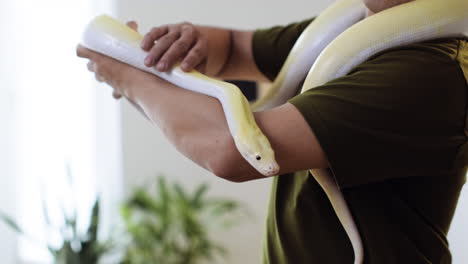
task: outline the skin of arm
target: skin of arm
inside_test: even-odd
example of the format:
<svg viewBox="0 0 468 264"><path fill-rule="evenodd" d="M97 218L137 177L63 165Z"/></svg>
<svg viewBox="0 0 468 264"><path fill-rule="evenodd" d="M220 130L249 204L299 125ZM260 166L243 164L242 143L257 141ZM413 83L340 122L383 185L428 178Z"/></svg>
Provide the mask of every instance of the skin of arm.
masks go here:
<svg viewBox="0 0 468 264"><path fill-rule="evenodd" d="M207 169L217 176L233 182L242 182L265 177L253 169L242 157L237 150L230 134L221 105L215 98L183 89L152 75L82 47L78 45L77 56L91 60L92 64L90 68L101 80L106 82L118 92L142 109L149 119L160 128L168 139L180 152L199 165ZM281 168L280 174L314 168L324 168L328 166L327 159L314 134L298 110L292 104L286 104L277 108L263 112L255 113L256 122L270 141L276 154L276 158Z"/></svg>

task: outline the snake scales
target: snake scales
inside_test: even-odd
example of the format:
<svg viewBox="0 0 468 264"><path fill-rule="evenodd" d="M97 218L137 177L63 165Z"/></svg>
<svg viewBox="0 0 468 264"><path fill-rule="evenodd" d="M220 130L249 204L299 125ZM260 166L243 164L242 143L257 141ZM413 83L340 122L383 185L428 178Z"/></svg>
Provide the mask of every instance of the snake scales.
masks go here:
<svg viewBox="0 0 468 264"><path fill-rule="evenodd" d="M302 90L304 92L348 73L355 67L377 53L394 47L436 38L459 36L466 36L468 29L468 0L417 0L388 9L364 19L366 10L362 0L337 0L308 26L295 44L268 94L252 106L255 109L268 109L282 104L292 97L300 84L306 77ZM246 161L266 177L278 174L279 166L275 160L274 152L268 140L256 124L249 104L237 87L231 84L210 78L194 71L187 73L176 67L167 73L146 67L143 62L147 53L140 49L141 35L113 18L103 15L92 20L86 28L83 37L82 44L87 48L106 55L158 76L183 88L217 98L222 105L231 134L240 153ZM364 251L360 235L343 195L328 170L315 169L310 172L325 191L353 246L356 264L364 261Z"/></svg>

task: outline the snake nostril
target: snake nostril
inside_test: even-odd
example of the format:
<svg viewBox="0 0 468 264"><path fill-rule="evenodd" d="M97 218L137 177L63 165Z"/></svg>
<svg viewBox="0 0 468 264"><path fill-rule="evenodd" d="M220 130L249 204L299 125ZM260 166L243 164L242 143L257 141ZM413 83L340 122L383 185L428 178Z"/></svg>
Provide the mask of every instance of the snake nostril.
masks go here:
<svg viewBox="0 0 468 264"><path fill-rule="evenodd" d="M260 161L261 160L261 156L257 155L256 158L257 161Z"/></svg>

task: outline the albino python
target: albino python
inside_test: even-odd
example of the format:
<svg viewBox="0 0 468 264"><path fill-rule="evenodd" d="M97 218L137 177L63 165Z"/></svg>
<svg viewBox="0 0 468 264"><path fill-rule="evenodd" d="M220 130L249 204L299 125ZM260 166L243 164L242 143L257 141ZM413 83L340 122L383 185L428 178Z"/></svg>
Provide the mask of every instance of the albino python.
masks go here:
<svg viewBox="0 0 468 264"><path fill-rule="evenodd" d="M467 36L468 26L468 0L417 0L388 9L364 19L366 10L362 0L337 0L307 27L294 46L268 94L253 105L253 109L267 109L283 104L295 94L300 83L306 78L301 93L334 79L346 75L355 67L377 53L395 47L437 38ZM268 140L256 124L249 104L237 87L231 84L210 78L194 71L186 73L176 66L169 73L163 73L147 67L143 63L146 53L140 47L141 35L113 18L106 16L99 16L90 22L83 35L82 44L87 48L106 55L158 76L183 88L217 98L222 105L231 134L240 153L246 161L265 176L273 176L279 172L279 167L275 159L274 152ZM325 191L352 244L355 258L355 264L362 263L364 258L364 252L360 236L350 211L339 188L328 170L315 169L310 172Z"/></svg>

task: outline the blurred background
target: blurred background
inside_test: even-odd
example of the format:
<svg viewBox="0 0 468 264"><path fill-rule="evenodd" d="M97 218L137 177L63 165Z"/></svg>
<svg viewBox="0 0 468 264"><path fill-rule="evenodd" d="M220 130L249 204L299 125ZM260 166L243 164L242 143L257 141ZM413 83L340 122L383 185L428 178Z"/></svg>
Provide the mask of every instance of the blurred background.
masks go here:
<svg viewBox="0 0 468 264"><path fill-rule="evenodd" d="M87 247L81 240L89 242L96 231L91 228L99 214L99 237L103 240L129 238L119 232L121 226L132 227L134 237L141 233L138 227L145 217L121 220L122 214L152 208L154 214L164 213L169 223L179 207L169 209L156 206L166 198L155 195L154 191L135 188L161 183L156 176L164 174L167 193L176 200L187 219L201 210L203 202L196 196L222 197L214 211L221 216L245 209L237 221L209 233L209 238L220 243L230 254L224 259L205 263L260 263L264 225L270 189L270 180L266 180L237 184L218 179L192 164L169 144L158 129L152 126L125 101L116 102L112 99L110 88L96 82L86 69L86 62L75 57L75 48L85 25L94 16L105 13L124 21L137 20L142 33L157 25L185 21L193 23L247 29L272 26L300 20L317 14L332 1L297 0L293 1L249 0L226 1L220 0L91 0L72 1L68 0L2 0L0 7L0 210L3 220L0 224L0 257L3 264L29 263L33 264L50 263L66 250ZM464 189L449 237L455 264L468 263L468 188ZM103 263L114 263L119 256L126 254L124 250L114 250ZM69 248L61 248L64 237L70 238ZM212 223L208 220L199 225L209 227ZM99 196L99 207L96 211L95 200ZM74 234L86 234L77 239ZM126 210L122 210L122 205L127 205ZM28 236L19 236L22 231ZM50 245L49 251L44 245Z"/></svg>

